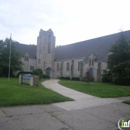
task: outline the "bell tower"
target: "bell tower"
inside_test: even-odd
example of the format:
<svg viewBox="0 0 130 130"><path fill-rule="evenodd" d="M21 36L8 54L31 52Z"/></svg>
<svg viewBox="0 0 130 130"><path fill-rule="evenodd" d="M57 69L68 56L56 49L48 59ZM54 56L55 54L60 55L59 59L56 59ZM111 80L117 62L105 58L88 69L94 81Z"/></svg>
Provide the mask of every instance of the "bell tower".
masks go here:
<svg viewBox="0 0 130 130"><path fill-rule="evenodd" d="M39 36L37 38L37 47L36 51L37 63L37 68L38 68L42 69L43 73L49 75L51 77L53 77L53 68L55 53L55 37L53 31L50 29L46 31L45 31L41 29L39 33Z"/></svg>

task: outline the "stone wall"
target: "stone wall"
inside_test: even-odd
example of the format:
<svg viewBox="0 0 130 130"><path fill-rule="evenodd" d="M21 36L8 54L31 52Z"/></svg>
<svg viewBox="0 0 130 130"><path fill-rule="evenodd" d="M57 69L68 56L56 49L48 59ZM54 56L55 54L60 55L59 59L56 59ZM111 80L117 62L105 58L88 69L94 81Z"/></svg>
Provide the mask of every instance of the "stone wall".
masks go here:
<svg viewBox="0 0 130 130"><path fill-rule="evenodd" d="M47 68L51 68L51 75L49 76L53 77L53 68L55 53L55 37L51 29L50 29L47 31L40 30L39 35L37 39L37 49L36 51L37 55L36 53L37 59L37 68L41 68L44 74L46 74L46 70Z"/></svg>
<svg viewBox="0 0 130 130"><path fill-rule="evenodd" d="M28 61L24 61L26 60L23 58L21 58L22 63L23 63L22 67L24 71L33 71L31 70L30 70L30 66L34 66L34 69L38 68L36 66L36 59L30 59L29 57Z"/></svg>
<svg viewBox="0 0 130 130"><path fill-rule="evenodd" d="M34 66L34 69L41 68L44 74L46 74L49 69L49 74L51 78L64 77L71 77L69 78L76 77L80 77L81 80L85 75L86 71L91 68L93 71L93 75L94 81L101 81L101 76L103 73L103 69L104 71L107 67L107 63L104 61L100 61L96 60L99 58L94 54L92 53L85 58L85 57L69 59L59 61L55 61L54 63L55 53L55 37L51 29L50 29L47 31L45 31L41 29L39 33L39 35L37 39L36 55L36 59L32 59L28 58L28 61L25 60L24 57L20 59L23 63L23 67L22 65L24 71L33 71L31 70L30 70L30 66ZM67 63L69 63L69 72L67 69ZM30 53L26 52L25 55L29 57L29 54ZM59 70L57 70L57 63L59 63ZM79 64L80 61L80 68L78 68ZM87 61L84 61L84 59L87 59Z"/></svg>
<svg viewBox="0 0 130 130"><path fill-rule="evenodd" d="M79 58L75 59L70 59L62 61L55 61L54 64L54 75L55 79L57 77L62 77L60 76L65 77L71 77L71 76L75 77L79 77L80 75L80 70L78 70L78 62L84 61L82 60L85 58ZM57 68L57 63L59 63L60 69L58 72ZM67 64L69 61L69 71L67 71ZM61 62L62 64L62 69L61 68ZM62 71L62 75L61 76L61 71ZM73 69L72 71L72 67L73 65Z"/></svg>

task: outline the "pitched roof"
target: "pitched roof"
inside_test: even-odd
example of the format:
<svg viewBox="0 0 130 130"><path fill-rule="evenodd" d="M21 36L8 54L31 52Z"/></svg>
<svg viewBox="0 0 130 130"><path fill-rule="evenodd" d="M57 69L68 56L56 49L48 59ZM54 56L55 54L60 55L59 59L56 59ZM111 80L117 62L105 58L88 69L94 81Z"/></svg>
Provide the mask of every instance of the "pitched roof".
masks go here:
<svg viewBox="0 0 130 130"><path fill-rule="evenodd" d="M96 55L98 61L105 60L107 54L109 49L110 49L111 45L115 43L119 37L120 35L120 33L115 33L117 34L113 34L105 36L92 39L88 40L75 43L67 45L56 47L55 52L55 59L57 60L61 60L75 58L86 57L85 59L87 62L87 57L92 53ZM124 35L128 38L130 39L130 30L128 31L124 31Z"/></svg>
<svg viewBox="0 0 130 130"><path fill-rule="evenodd" d="M92 53L96 55L97 56L97 60L100 61L105 60L107 54L109 49L110 49L111 45L115 43L119 37L120 35L120 33L115 33L117 34L113 34L105 36L92 39L79 42L67 45L61 46L55 48L55 59L57 60L61 60L77 58L85 57L84 61L87 62L88 58L88 56ZM23 44L16 42L14 44L17 51L19 51L21 54L21 56L24 56L25 53L28 52L30 56L30 58L35 59L36 59L36 45L29 45ZM128 31L124 31L124 35L128 38L130 39L130 30Z"/></svg>
<svg viewBox="0 0 130 130"><path fill-rule="evenodd" d="M29 45L23 44L16 42L14 44L17 51L20 52L21 56L25 56L24 55L27 51L29 53L29 57L32 59L36 59L36 45Z"/></svg>

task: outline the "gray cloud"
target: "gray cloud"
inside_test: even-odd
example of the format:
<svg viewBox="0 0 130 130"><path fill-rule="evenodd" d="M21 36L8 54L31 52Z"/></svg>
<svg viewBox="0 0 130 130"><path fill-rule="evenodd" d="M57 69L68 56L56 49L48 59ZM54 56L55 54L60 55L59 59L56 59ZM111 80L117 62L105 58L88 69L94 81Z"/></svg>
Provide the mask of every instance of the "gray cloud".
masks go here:
<svg viewBox="0 0 130 130"><path fill-rule="evenodd" d="M57 44L63 44L70 43L90 38L117 32L122 25L126 31L127 30L130 29L130 20L128 16L130 11L129 4L129 0L115 0L103 1L105 0L97 0L99 1L94 0L88 1L90 0L21 0L0 0L0 30L1 32L0 39L7 37L11 33L13 33L13 38L20 42L27 43L31 44L32 43L36 44L36 38L40 29L41 28L45 30L52 28L57 38Z"/></svg>

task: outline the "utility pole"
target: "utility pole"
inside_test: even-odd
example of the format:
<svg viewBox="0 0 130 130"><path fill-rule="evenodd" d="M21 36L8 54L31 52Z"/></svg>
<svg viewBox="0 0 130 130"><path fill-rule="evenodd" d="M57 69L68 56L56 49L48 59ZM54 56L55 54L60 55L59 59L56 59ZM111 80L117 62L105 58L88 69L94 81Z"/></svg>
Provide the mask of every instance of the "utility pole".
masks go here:
<svg viewBox="0 0 130 130"><path fill-rule="evenodd" d="M9 43L10 41L9 46L10 46L9 55L9 64L8 77L8 82L10 79L10 72L11 60L11 42L12 42L11 38L12 34L10 35L10 39Z"/></svg>

